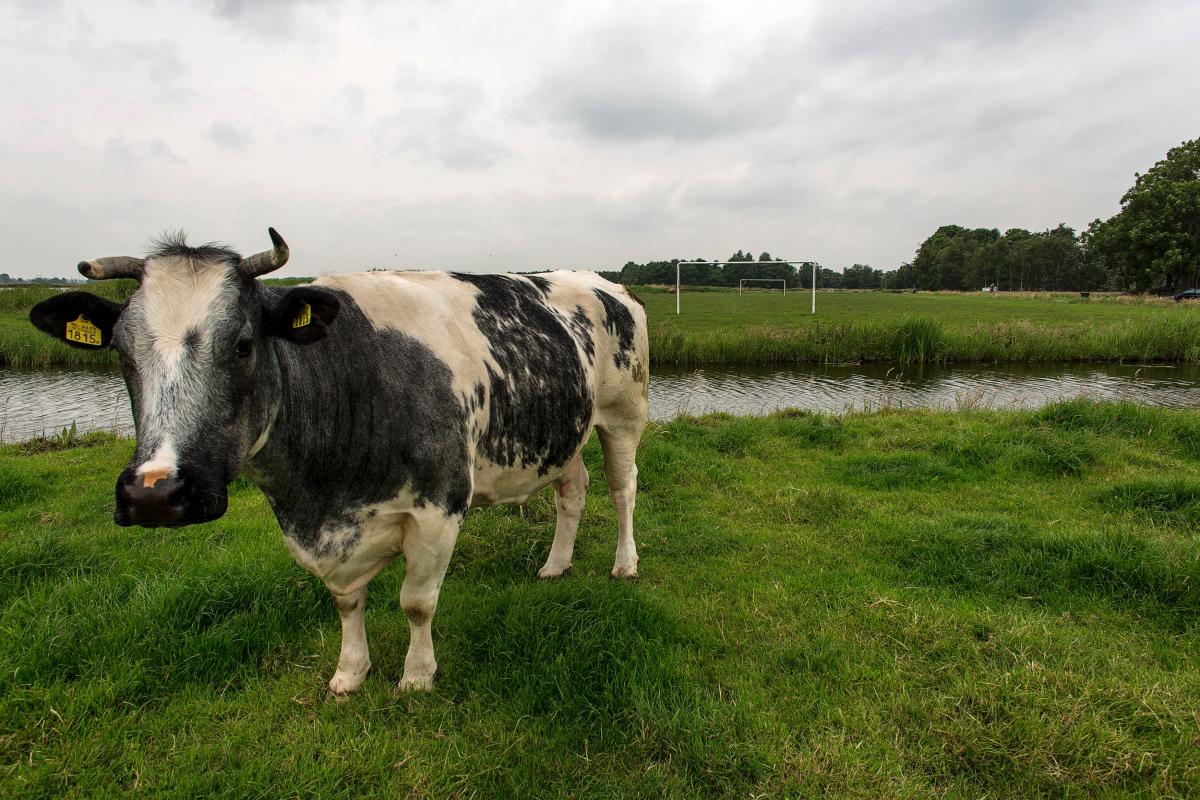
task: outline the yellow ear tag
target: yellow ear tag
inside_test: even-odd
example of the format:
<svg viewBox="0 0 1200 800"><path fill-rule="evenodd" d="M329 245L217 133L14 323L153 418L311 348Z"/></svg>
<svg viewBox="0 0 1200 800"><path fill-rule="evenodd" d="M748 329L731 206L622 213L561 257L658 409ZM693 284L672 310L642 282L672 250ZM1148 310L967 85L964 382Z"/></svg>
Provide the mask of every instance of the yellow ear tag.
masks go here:
<svg viewBox="0 0 1200 800"><path fill-rule="evenodd" d="M102 335L100 329L90 322L86 316L80 315L77 319L66 324L65 338L70 341L97 347L102 346Z"/></svg>
<svg viewBox="0 0 1200 800"><path fill-rule="evenodd" d="M293 320L292 325L293 328L300 328L310 324L312 316L311 311L311 307L309 304L305 303L300 311Z"/></svg>

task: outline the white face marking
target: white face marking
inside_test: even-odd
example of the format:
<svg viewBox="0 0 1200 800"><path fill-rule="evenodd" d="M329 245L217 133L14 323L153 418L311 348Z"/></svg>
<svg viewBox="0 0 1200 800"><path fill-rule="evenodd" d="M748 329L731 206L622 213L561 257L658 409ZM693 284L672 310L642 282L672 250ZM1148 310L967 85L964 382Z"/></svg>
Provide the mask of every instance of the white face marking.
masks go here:
<svg viewBox="0 0 1200 800"><path fill-rule="evenodd" d="M142 283L144 298L144 319L149 335L153 337L154 350L168 370L177 367L185 352L185 340L190 331L198 331L201 337L200 354L205 353L214 313L217 309L232 307L237 290L226 262L201 262L179 258L164 258L148 262Z"/></svg>
<svg viewBox="0 0 1200 800"><path fill-rule="evenodd" d="M151 458L138 467L136 474L146 488L150 488L160 480L171 478L175 476L178 466L178 455L170 438L165 438L159 445Z"/></svg>
<svg viewBox="0 0 1200 800"><path fill-rule="evenodd" d="M201 421L212 412L211 399L206 391L211 379L213 331L236 306L237 288L229 263L222 261L210 262L172 257L153 259L147 262L141 287L127 311L137 330L137 350L134 355L141 383L139 438L156 451L153 460L163 468L168 468L167 453L176 458L176 446L185 442ZM188 336L193 336L195 347L187 347ZM169 465L173 475L176 464L172 460Z"/></svg>

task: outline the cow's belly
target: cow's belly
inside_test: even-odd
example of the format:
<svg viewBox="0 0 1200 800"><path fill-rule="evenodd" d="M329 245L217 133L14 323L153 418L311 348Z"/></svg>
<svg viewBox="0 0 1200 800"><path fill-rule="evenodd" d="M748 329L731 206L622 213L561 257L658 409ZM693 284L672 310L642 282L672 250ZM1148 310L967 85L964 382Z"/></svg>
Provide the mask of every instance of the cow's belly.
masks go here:
<svg viewBox="0 0 1200 800"><path fill-rule="evenodd" d="M363 513L362 521L339 528L330 528L322 531L317 542L306 546L285 531L284 538L293 557L299 565L318 577L335 593L348 594L363 587L402 551L404 527L398 514L387 513L382 515L374 514L368 519ZM373 509L390 504L381 504Z"/></svg>
<svg viewBox="0 0 1200 800"><path fill-rule="evenodd" d="M529 496L556 480L564 471L565 465L552 469L540 475L537 467L524 468L499 466L485 459L481 459L476 462L473 477L473 492L471 502L472 507L511 503L523 504Z"/></svg>

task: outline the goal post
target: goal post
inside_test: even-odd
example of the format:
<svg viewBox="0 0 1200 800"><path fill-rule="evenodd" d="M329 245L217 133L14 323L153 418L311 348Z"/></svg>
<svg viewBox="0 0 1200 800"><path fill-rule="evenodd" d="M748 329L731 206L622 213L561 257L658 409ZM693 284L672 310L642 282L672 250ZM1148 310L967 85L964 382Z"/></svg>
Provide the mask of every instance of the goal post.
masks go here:
<svg viewBox="0 0 1200 800"><path fill-rule="evenodd" d="M686 265L693 265L704 264L712 266L723 266L734 264L759 263L757 262L733 261L717 261L689 260L689 261L676 261L676 311L677 317L681 312L681 268ZM798 267L812 266L811 314L816 315L816 286L818 271L818 262L812 261L790 261L779 260L765 263L786 264ZM739 283L739 295L742 289L741 282L748 280L784 280L782 279L743 279ZM786 294L786 281L784 281L784 290Z"/></svg>
<svg viewBox="0 0 1200 800"><path fill-rule="evenodd" d="M786 279L754 278L743 278L739 280L739 295L743 293L743 289L747 283L780 283L784 295L786 295L787 287L787 283Z"/></svg>

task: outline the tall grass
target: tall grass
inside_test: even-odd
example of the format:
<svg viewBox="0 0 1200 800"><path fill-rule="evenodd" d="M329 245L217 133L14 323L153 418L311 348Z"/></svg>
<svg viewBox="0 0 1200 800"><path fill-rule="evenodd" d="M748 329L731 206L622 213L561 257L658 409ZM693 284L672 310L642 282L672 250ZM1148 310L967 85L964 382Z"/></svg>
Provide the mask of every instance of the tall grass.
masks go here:
<svg viewBox="0 0 1200 800"><path fill-rule="evenodd" d="M721 364L854 363L862 362L909 363L954 363L965 362L1010 363L1111 361L1154 362L1200 362L1200 316L1176 316L1133 320L1096 326L1075 323L1055 326L1019 320L980 324L963 327L947 326L928 316L905 316L890 320L832 322L818 321L801 327L774 324L746 325L739 330L717 329L707 331L681 330L661 321L650 325L650 349L653 362L684 365Z"/></svg>
<svg viewBox="0 0 1200 800"><path fill-rule="evenodd" d="M86 284L71 285L59 287L53 286L14 286L0 287L0 314L19 314L26 315L33 306L45 299L69 291L87 291L115 302L124 303L137 288L137 282L130 279L113 280L90 282Z"/></svg>

